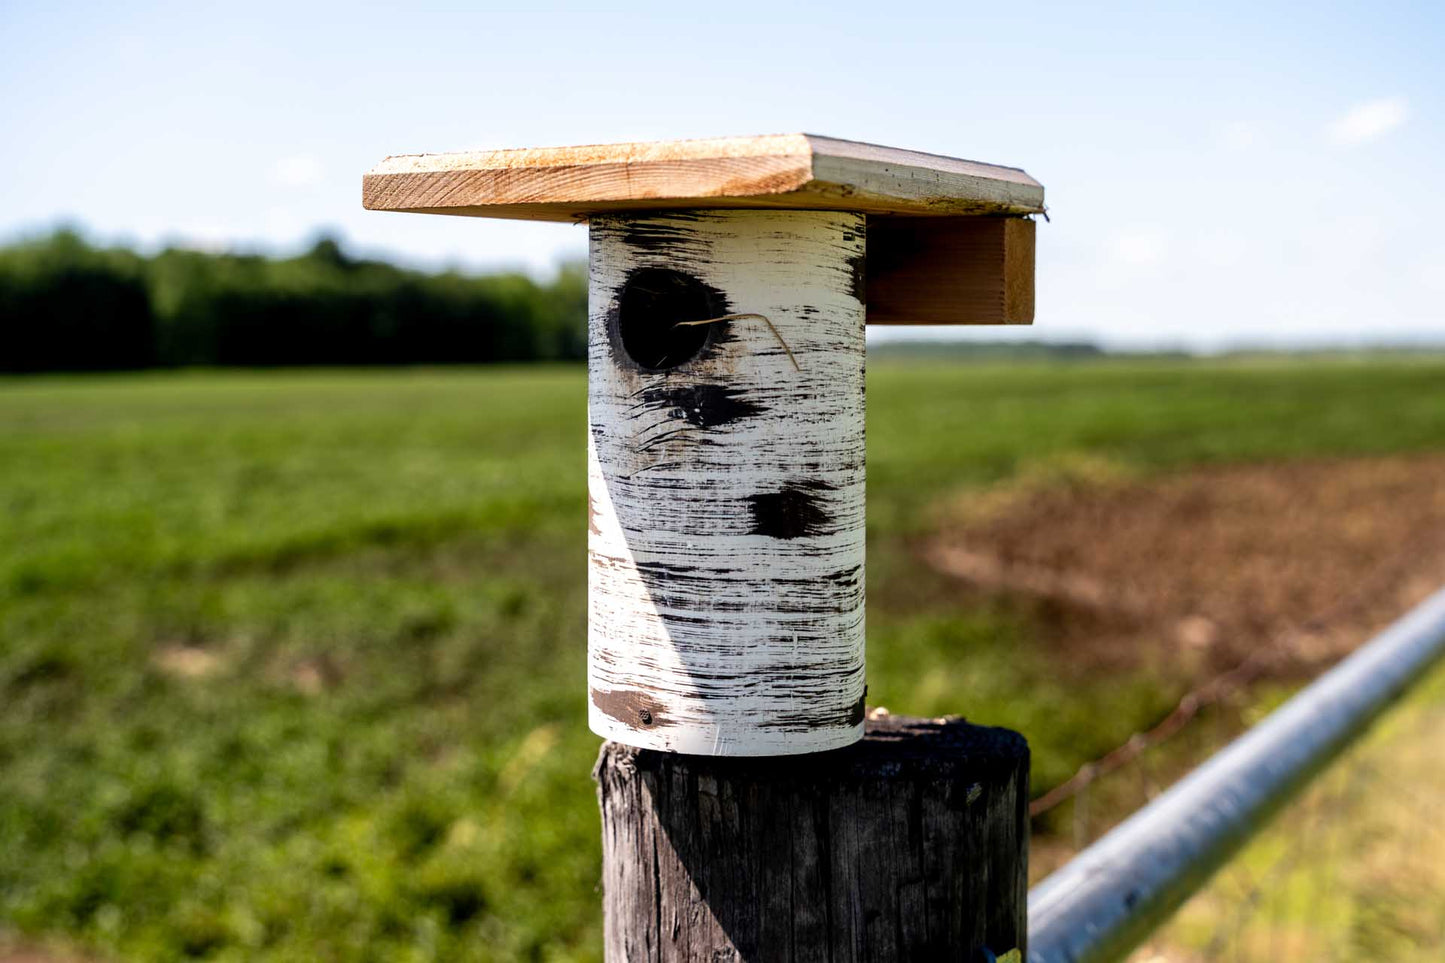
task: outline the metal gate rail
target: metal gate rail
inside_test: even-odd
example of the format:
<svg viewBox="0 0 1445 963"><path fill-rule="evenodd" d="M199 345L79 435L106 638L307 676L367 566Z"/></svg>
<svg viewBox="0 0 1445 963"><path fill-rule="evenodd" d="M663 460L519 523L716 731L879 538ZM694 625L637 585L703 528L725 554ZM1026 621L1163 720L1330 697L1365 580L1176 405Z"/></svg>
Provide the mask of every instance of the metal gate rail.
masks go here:
<svg viewBox="0 0 1445 963"><path fill-rule="evenodd" d="M1176 784L1033 888L1029 893L1028 960L1032 963L1105 963L1122 959L1180 906L1305 784L1369 727L1370 722L1398 698L1445 652L1445 591L1441 589Z"/></svg>

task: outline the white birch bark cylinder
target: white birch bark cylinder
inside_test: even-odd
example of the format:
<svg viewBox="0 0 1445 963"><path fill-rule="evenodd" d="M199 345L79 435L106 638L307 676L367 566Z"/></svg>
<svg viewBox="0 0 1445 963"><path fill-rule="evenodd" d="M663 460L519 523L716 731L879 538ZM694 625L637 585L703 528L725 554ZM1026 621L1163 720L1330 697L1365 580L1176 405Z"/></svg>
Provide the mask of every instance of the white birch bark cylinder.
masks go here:
<svg viewBox="0 0 1445 963"><path fill-rule="evenodd" d="M864 215L844 212L738 210L598 217L591 222L589 353L589 723L594 732L627 745L696 754L745 756L805 753L847 746L863 734L865 491L864 422ZM675 323L738 314L753 315L696 327Z"/></svg>

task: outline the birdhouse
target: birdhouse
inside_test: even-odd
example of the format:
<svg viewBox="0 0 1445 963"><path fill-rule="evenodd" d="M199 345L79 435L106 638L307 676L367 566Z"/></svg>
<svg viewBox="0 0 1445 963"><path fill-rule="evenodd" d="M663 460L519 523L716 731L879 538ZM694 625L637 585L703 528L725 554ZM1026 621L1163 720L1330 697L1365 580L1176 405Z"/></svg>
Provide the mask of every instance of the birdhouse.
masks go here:
<svg viewBox="0 0 1445 963"><path fill-rule="evenodd" d="M367 209L578 222L590 226L589 335L589 719L594 732L627 745L693 754L747 756L806 753L846 746L862 737L864 720L865 324L1028 324L1033 316L1034 223L1026 216L1043 212L1043 188L1022 170L808 135L782 136L389 157L363 177Z"/></svg>

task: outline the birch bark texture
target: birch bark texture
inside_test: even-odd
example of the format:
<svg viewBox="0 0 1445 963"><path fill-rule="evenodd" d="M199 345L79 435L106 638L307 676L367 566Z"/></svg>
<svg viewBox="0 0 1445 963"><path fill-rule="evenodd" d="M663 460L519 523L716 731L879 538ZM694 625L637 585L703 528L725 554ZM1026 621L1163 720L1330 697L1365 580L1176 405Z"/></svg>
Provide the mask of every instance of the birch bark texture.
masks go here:
<svg viewBox="0 0 1445 963"><path fill-rule="evenodd" d="M864 487L865 215L857 212L723 210L600 216L591 221L589 312L589 722L594 733L630 746L712 756L788 755L838 748L862 738L864 697Z"/></svg>

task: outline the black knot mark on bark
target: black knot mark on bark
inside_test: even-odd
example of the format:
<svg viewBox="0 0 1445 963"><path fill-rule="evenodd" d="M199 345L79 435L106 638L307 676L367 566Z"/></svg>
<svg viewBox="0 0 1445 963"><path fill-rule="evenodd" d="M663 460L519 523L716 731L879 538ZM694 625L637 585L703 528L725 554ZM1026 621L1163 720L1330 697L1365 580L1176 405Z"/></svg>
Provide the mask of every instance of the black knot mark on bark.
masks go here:
<svg viewBox="0 0 1445 963"><path fill-rule="evenodd" d="M697 428L709 429L721 426L740 419L754 416L767 411L766 407L746 399L746 390L713 385L700 384L653 388L645 390L642 395L643 405L669 409L672 417L681 418Z"/></svg>
<svg viewBox="0 0 1445 963"><path fill-rule="evenodd" d="M723 292L683 272L665 268L639 268L630 272L616 293L615 334L623 353L641 368L651 371L669 370L697 358L708 344L723 340L728 322L694 326L679 326L680 322L701 321L730 313L728 301Z"/></svg>
<svg viewBox="0 0 1445 963"><path fill-rule="evenodd" d="M831 489L827 484L815 482L787 488L777 492L755 494L747 497L753 521L752 533L786 540L821 534L828 531L834 520L822 504L818 492Z"/></svg>

